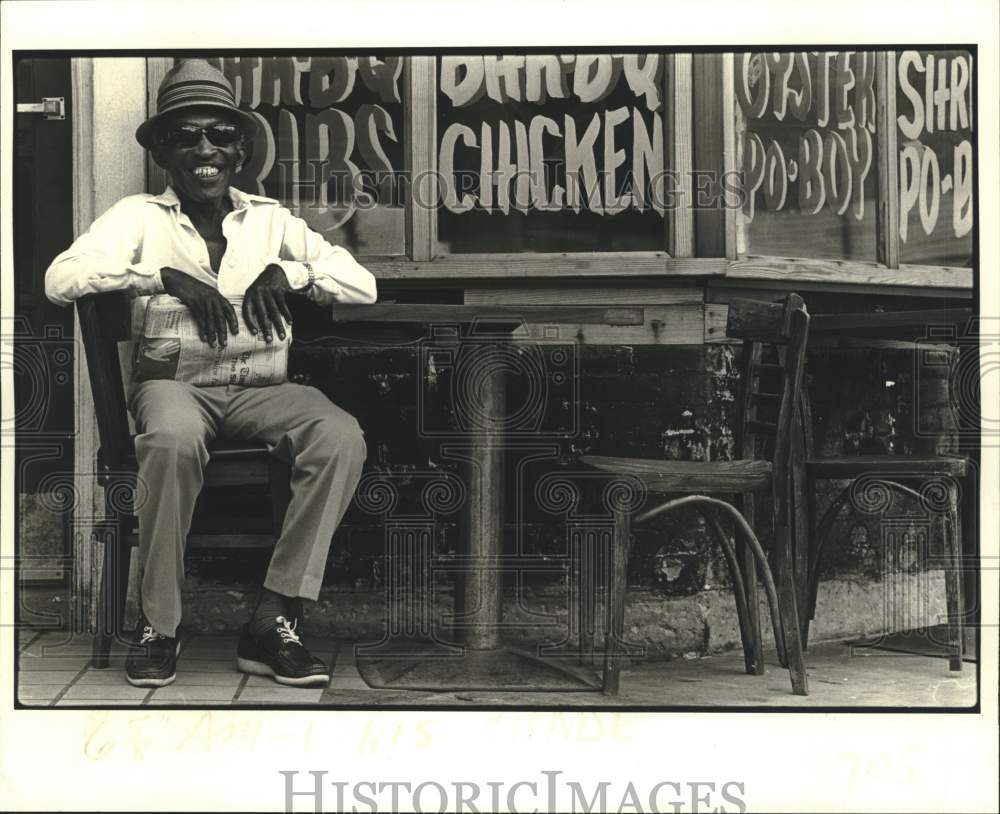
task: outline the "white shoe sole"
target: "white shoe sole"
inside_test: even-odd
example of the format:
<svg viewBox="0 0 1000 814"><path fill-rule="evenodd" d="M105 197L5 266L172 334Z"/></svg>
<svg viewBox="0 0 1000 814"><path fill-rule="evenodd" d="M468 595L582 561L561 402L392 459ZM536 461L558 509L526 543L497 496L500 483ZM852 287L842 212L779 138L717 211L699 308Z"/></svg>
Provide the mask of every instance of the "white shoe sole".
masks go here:
<svg viewBox="0 0 1000 814"><path fill-rule="evenodd" d="M143 688L156 688L168 686L174 682L176 678L176 673L164 679L135 679L126 675L128 682L133 686Z"/></svg>
<svg viewBox="0 0 1000 814"><path fill-rule="evenodd" d="M329 674L320 674L297 678L279 675L268 665L262 662L237 657L237 668L244 673L266 677L270 677L280 684L297 687L310 686L326 686L330 680Z"/></svg>

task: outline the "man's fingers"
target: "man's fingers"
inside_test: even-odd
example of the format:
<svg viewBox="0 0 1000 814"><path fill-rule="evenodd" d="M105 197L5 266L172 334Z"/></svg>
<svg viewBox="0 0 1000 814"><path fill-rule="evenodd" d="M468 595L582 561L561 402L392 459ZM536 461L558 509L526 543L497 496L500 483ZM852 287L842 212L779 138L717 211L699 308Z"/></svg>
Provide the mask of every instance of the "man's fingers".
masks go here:
<svg viewBox="0 0 1000 814"><path fill-rule="evenodd" d="M231 332L234 336L238 334L239 330L239 326L236 312L233 306L229 301L224 299L222 302L225 317Z"/></svg>
<svg viewBox="0 0 1000 814"><path fill-rule="evenodd" d="M202 303L199 302L188 306L195 319L199 329L199 335L202 341L208 344L214 344L214 326L212 326L210 316Z"/></svg>
<svg viewBox="0 0 1000 814"><path fill-rule="evenodd" d="M275 294L275 299L278 304L280 311L289 326L292 322L292 318L288 303L286 298L284 292L279 292Z"/></svg>
<svg viewBox="0 0 1000 814"><path fill-rule="evenodd" d="M282 341L286 338L286 324L290 326L292 319L290 309L282 291L260 286L251 286L244 296L243 315L248 327L253 334L262 333L267 342L272 341L275 332Z"/></svg>
<svg viewBox="0 0 1000 814"><path fill-rule="evenodd" d="M257 307L257 316L264 331L264 342L271 342L274 338L273 331L271 325L271 315L266 303L266 293L258 289L254 294L254 303Z"/></svg>
<svg viewBox="0 0 1000 814"><path fill-rule="evenodd" d="M216 332L219 344L224 348L227 344L227 319L224 308L225 302L215 298L213 305L213 312Z"/></svg>
<svg viewBox="0 0 1000 814"><path fill-rule="evenodd" d="M194 319L198 329L200 340L215 347L217 341L222 348L228 344L228 334L238 335L239 329L239 322L236 312L231 303L216 290L184 273L165 266L160 273L166 277L164 286L186 306ZM244 315L249 327L253 329L257 328L256 317L244 304Z"/></svg>
<svg viewBox="0 0 1000 814"><path fill-rule="evenodd" d="M267 312L260 300L260 291L257 289L251 289L247 294L246 301L251 312L259 333L263 334L265 340L270 341L271 337L271 328L267 318Z"/></svg>
<svg viewBox="0 0 1000 814"><path fill-rule="evenodd" d="M285 331L281 311L276 301L276 295L271 291L265 289L263 300L268 313L269 318L273 327L279 338L283 340L285 337Z"/></svg>
<svg viewBox="0 0 1000 814"><path fill-rule="evenodd" d="M259 329L255 313L254 315L252 292L247 292L244 298L242 309L243 317L252 335L256 335Z"/></svg>
<svg viewBox="0 0 1000 814"><path fill-rule="evenodd" d="M225 332L224 328L220 331L222 326L222 322L217 304L213 297L206 301L207 326L212 345L224 345Z"/></svg>

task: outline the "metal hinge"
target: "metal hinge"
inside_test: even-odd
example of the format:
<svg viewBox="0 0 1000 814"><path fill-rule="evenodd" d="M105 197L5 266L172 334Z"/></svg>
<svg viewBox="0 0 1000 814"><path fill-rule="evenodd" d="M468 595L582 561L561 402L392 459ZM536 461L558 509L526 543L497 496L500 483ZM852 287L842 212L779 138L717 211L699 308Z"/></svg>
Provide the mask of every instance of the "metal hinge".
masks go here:
<svg viewBox="0 0 1000 814"><path fill-rule="evenodd" d="M43 97L42 103L18 103L16 109L18 113L39 113L43 114L46 120L65 120L65 97Z"/></svg>

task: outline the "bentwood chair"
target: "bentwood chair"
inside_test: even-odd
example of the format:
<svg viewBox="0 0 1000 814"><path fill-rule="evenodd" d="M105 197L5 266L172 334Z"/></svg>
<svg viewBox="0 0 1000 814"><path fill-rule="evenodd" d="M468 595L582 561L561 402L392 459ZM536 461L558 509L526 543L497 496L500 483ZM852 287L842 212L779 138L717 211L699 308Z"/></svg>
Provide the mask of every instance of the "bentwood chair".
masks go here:
<svg viewBox="0 0 1000 814"><path fill-rule="evenodd" d="M647 500L657 497L660 501L633 516L632 501L623 501L616 507L607 602L603 687L605 694L618 694L620 664L627 646L623 638L627 570L631 529L676 508L693 507L700 511L721 546L732 579L746 668L749 674L763 674L764 667L757 598L757 574L763 579L779 660L789 670L793 694L808 695L795 592L792 551L791 444L794 418L805 356L809 316L801 297L791 293L779 304L735 299L729 306L726 336L743 341L737 444L739 460L700 462L585 456L580 461L598 470L637 481ZM769 491L772 498L774 576L755 529L754 494ZM734 522L739 542L734 546L720 518L727 516ZM580 606L593 609L597 603L585 597ZM680 493L692 494L667 500L666 496Z"/></svg>
<svg viewBox="0 0 1000 814"><path fill-rule="evenodd" d="M131 300L127 294L115 292L84 297L76 301L101 444L97 458L97 483L104 488L105 517L94 524L94 538L103 540L103 568L98 597L98 633L93 646L93 667L107 667L113 641L126 642L124 626L132 546L138 543L137 522L132 510L136 499L149 499L138 483L134 439L130 434L123 378L119 361L118 344L131 338ZM270 455L264 444L218 441L211 446L202 495L211 496L212 491L259 488L268 490L271 500L270 528L267 533L227 532L194 526L188 540L188 548L271 548L280 530L290 497L290 468Z"/></svg>
<svg viewBox="0 0 1000 814"><path fill-rule="evenodd" d="M931 425L935 430L915 439L919 447L906 454L822 455L814 442L812 412L807 387L800 388L799 436L793 440L802 447L805 499L801 504L807 515L804 538L797 541L799 572L798 587L803 598L801 622L803 646L807 644L811 619L815 618L822 561L838 519L850 508L867 513L886 513L895 498L912 499L930 518L943 545L947 618L946 648L950 670L961 671L964 640L962 619L965 613L962 560L963 512L966 518L966 537L974 542L976 480L974 467L965 455L938 453L938 434L948 435L952 407L947 391L961 352L969 352L976 339L963 333L972 315L971 309L955 308L814 316L814 337L821 348L904 350L912 353L915 376L913 420ZM824 480L842 484L820 517L816 508L817 488ZM963 365L965 370L976 371L973 365Z"/></svg>

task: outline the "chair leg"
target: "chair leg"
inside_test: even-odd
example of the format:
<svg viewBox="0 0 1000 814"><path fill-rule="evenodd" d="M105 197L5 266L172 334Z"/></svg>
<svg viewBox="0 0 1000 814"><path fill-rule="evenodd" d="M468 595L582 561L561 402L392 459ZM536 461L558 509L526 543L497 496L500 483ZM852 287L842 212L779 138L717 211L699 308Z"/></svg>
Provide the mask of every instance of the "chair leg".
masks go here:
<svg viewBox="0 0 1000 814"><path fill-rule="evenodd" d="M91 663L92 668L103 669L108 667L114 627L110 610L112 605L109 595L109 587L114 581L110 578L113 568L114 555L113 550L114 546L113 535L105 530L103 535L102 570L101 577L97 598L97 631L94 639Z"/></svg>
<svg viewBox="0 0 1000 814"><path fill-rule="evenodd" d="M828 537L832 530L836 519L850 493L848 486L840 492L829 505L822 518L812 526L809 562L808 591L803 602L803 648L806 648L811 620L815 619L819 580L820 566ZM810 518L816 517L815 481L811 481L809 489Z"/></svg>
<svg viewBox="0 0 1000 814"><path fill-rule="evenodd" d="M802 630L801 634L803 650L808 652L808 642L811 622L815 617L815 610L817 597L813 589L813 566L816 560L818 547L817 540L818 529L816 523L816 482L807 475L805 485L805 497L806 509L804 519L807 537L806 573L804 578L799 582L805 587L801 595L803 612L801 620Z"/></svg>
<svg viewBox="0 0 1000 814"><path fill-rule="evenodd" d="M790 493L791 505L789 513L789 522L791 530L791 559L797 599L803 599L808 596L809 575L810 533L810 514L807 499L809 484L805 464L805 453L801 434L793 433L792 446L793 450L790 477ZM809 614L799 612L799 636L805 648Z"/></svg>
<svg viewBox="0 0 1000 814"><path fill-rule="evenodd" d="M723 500L701 495L692 495L665 502L640 514L636 519L636 523L643 523L659 515L683 506L694 505L710 505L730 515L745 538L757 561L763 580L776 641L779 644L787 639L798 645L791 649L789 669L793 693L800 695L808 695L807 678L801 651L801 643L797 623L790 629L791 633L786 637L783 626L777 589L764 551L751 526L735 506Z"/></svg>
<svg viewBox="0 0 1000 814"><path fill-rule="evenodd" d="M748 625L753 645L753 659L759 671L754 674L763 674L764 666L759 597L759 592L756 561L753 551L746 536L737 527L738 553L738 563L742 572L748 613ZM740 511L750 527L755 528L755 497L753 492L743 492L739 497Z"/></svg>
<svg viewBox="0 0 1000 814"><path fill-rule="evenodd" d="M779 567L778 584L778 597L783 629L787 666L791 675L793 687L802 689L801 693L796 689L797 694L807 694L806 683L806 673L800 629L794 578L790 562L784 557Z"/></svg>
<svg viewBox="0 0 1000 814"><path fill-rule="evenodd" d="M964 609L961 560L962 546L961 523L961 510L958 497L958 487L953 481L948 484L948 517L945 522L946 572L946 596L948 620L949 652L949 669L953 671L962 671L963 635L961 617Z"/></svg>
<svg viewBox="0 0 1000 814"><path fill-rule="evenodd" d="M111 648L114 641L126 642L124 623L131 559L131 549L127 537L128 523L124 517L104 525L103 564L97 606L98 629L93 646L91 666L100 670L109 666Z"/></svg>
<svg viewBox="0 0 1000 814"><path fill-rule="evenodd" d="M781 553L778 566L782 569L785 582L779 590L772 575L766 556L752 529L736 509L723 501L701 498L730 512L743 531L761 570L767 594L776 644L780 658L782 654L788 656L784 664L789 672L793 693L797 695L808 695L808 682L801 645L795 600L794 588L787 548L783 550L780 542L778 548ZM786 532L776 537L787 547L790 543Z"/></svg>
<svg viewBox="0 0 1000 814"><path fill-rule="evenodd" d="M784 582L775 583L765 553L751 531L748 527L745 531L761 570L767 592L776 645L782 665L788 669L794 695L808 695L808 683L801 644L794 593L794 582L790 579L792 575L787 567L787 557L782 557L783 562L778 563L784 574Z"/></svg>
<svg viewBox="0 0 1000 814"><path fill-rule="evenodd" d="M615 513L614 530L610 549L611 565L608 583L607 616L603 677L603 693L612 696L618 695L620 682L620 654L624 644L624 616L629 542L631 523L631 514L626 511L619 511Z"/></svg>
<svg viewBox="0 0 1000 814"><path fill-rule="evenodd" d="M720 521L714 514L703 509L702 513L721 545L728 567L733 585L738 620L743 648L746 672L752 675L761 675L765 671L761 655L762 647L758 628L755 636L750 624L744 580L734 547Z"/></svg>

